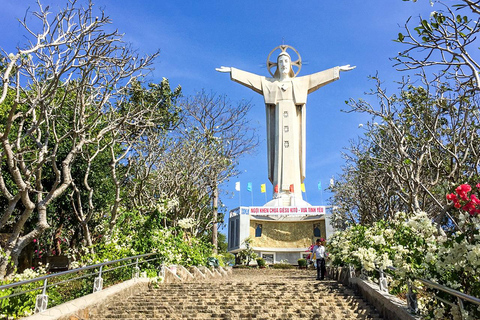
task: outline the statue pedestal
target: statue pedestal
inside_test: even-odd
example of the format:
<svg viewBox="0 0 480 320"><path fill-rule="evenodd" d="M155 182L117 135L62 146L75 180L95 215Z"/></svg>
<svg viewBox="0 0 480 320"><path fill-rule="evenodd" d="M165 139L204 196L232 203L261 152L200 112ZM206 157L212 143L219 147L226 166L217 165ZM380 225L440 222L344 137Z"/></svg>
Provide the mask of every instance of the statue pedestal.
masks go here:
<svg viewBox="0 0 480 320"><path fill-rule="evenodd" d="M259 257L263 257L269 264L284 262L296 265L299 258L305 258L310 254L308 250L317 238L328 238L333 230L330 225L330 214L326 211L331 207L321 206L312 206L303 201L308 206L274 206L282 202L282 198L271 200L267 205L260 207L240 207L230 211L228 229L228 251L235 254L246 248L244 242L247 238L251 238L251 247Z"/></svg>
<svg viewBox="0 0 480 320"><path fill-rule="evenodd" d="M292 196L294 195L283 194L282 195L278 195L278 197L274 199L271 200L264 205L264 207L309 207L312 205L302 199Z"/></svg>

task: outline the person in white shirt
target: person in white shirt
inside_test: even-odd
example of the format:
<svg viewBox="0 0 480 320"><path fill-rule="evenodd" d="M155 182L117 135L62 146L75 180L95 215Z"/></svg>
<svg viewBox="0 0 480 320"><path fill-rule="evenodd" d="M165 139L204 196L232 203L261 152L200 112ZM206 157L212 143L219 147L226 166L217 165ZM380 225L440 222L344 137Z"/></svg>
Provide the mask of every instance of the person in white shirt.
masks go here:
<svg viewBox="0 0 480 320"><path fill-rule="evenodd" d="M324 280L325 272L326 274L325 259L326 255L325 248L323 245L324 240L322 239L317 239L316 241L316 245L314 246L312 251L314 259L316 259L317 275L316 281L317 280Z"/></svg>

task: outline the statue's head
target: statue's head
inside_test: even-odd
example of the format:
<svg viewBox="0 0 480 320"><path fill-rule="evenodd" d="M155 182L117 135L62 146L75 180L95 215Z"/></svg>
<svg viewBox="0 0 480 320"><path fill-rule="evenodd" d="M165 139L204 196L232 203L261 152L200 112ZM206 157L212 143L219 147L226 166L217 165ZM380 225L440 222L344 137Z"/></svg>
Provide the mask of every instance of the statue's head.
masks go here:
<svg viewBox="0 0 480 320"><path fill-rule="evenodd" d="M291 58L289 54L285 51L283 51L278 55L277 60L277 69L274 75L275 78L280 78L280 74L287 75L292 78L295 77L295 74L292 67L291 62Z"/></svg>

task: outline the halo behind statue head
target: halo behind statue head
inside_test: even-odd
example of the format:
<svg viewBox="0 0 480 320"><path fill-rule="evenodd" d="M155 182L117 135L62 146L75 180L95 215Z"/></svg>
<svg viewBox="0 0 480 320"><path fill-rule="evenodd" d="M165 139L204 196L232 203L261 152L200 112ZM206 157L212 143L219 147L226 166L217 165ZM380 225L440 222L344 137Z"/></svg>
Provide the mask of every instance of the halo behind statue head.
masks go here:
<svg viewBox="0 0 480 320"><path fill-rule="evenodd" d="M278 49L282 50L281 51L277 57L278 57L282 55L288 55L290 58L292 60L290 54L288 54L287 49L291 49L297 56L298 57L296 61L291 61L292 73L293 71L293 66L295 66L299 69L294 73L293 77L297 76L301 69L302 63L301 58L297 50L291 46L287 45L280 45L272 50L268 56L267 59L267 67L269 72L272 77L276 77L278 68L275 73L272 73L271 68L277 66L277 62L270 61L270 58L273 53Z"/></svg>

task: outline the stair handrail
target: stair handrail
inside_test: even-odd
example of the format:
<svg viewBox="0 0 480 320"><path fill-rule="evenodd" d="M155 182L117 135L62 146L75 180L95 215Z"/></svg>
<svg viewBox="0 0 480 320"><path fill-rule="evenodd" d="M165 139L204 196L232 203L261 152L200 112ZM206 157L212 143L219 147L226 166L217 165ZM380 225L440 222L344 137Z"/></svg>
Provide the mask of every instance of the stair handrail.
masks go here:
<svg viewBox="0 0 480 320"><path fill-rule="evenodd" d="M463 301L467 301L475 304L480 305L480 298L475 297L456 290L426 279L417 277L412 278L422 283L431 288L435 289L440 290L457 298L457 307L459 308L462 319L464 319L463 314ZM411 283L407 283L409 293L407 293L407 305L411 312L416 313L418 312L418 304L416 299L416 295L412 291L413 287ZM373 270L379 272L379 286L380 290L388 292L388 285L386 288L382 282L382 278L386 279L384 276L384 270L381 268L375 268ZM440 300L451 305L455 305L454 303L448 302L434 295L435 298ZM394 272L398 269L392 266L387 266L386 268ZM364 275L364 269L361 265L361 274Z"/></svg>
<svg viewBox="0 0 480 320"><path fill-rule="evenodd" d="M43 281L43 286L36 288L18 292L8 295L0 297L0 300L9 298L15 296L34 291L44 288L42 294L37 295L35 309L35 313L41 312L47 309L48 303L48 297L46 294L48 279L54 278L87 270L99 268L98 272L91 273L84 276L68 279L51 285L56 285L67 282L98 274L99 276L95 279L93 292L101 291L103 288L103 280L101 277L103 267L114 264L135 259L135 262L130 263L107 270L110 271L120 268L124 268L132 265L136 265L135 270L136 271L134 277L139 277L139 271L138 264L140 259L160 254L158 253L146 253L148 254L143 254L105 262L60 272L47 275L35 278L7 284L0 286L0 290L3 290L13 288L31 283ZM160 259L160 257L156 257L156 258L140 261L142 263L148 262Z"/></svg>

